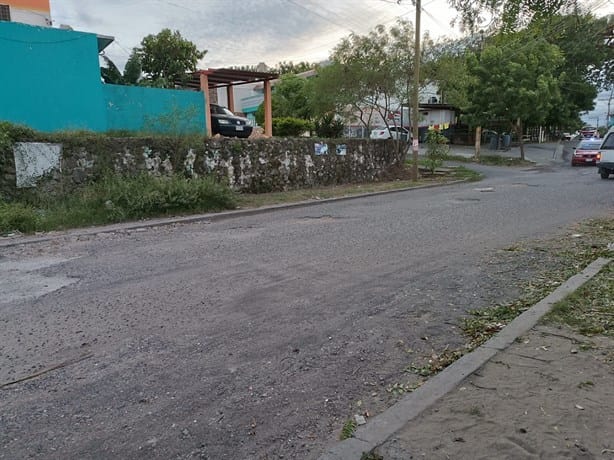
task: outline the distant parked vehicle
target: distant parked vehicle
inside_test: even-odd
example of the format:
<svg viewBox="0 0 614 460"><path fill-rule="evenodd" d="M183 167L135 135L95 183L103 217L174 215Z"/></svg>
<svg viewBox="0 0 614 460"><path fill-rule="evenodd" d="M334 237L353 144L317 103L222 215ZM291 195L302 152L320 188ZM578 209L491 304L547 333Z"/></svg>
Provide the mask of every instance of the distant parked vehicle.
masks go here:
<svg viewBox="0 0 614 460"><path fill-rule="evenodd" d="M245 138L249 137L253 128L249 119L235 115L228 109L222 106L215 104L210 104L212 130L213 134L219 134L223 136Z"/></svg>
<svg viewBox="0 0 614 460"><path fill-rule="evenodd" d="M614 127L611 127L606 134L600 146L597 162L598 171L602 179L608 179L609 175L614 173Z"/></svg>
<svg viewBox="0 0 614 460"><path fill-rule="evenodd" d="M595 165L598 158L601 141L593 139L583 139L578 143L577 147L574 148L571 160L571 166L588 165Z"/></svg>
<svg viewBox="0 0 614 460"><path fill-rule="evenodd" d="M387 128L385 127L375 129L371 131L370 136L371 139L400 139L407 140L409 137L409 132L406 128L395 126L391 126Z"/></svg>

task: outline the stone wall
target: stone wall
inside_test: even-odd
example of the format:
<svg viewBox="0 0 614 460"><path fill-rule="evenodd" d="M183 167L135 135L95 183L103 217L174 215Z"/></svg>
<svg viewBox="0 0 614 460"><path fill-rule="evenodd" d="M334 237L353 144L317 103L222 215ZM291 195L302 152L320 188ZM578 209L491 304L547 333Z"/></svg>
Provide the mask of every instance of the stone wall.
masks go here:
<svg viewBox="0 0 614 460"><path fill-rule="evenodd" d="M235 190L258 193L326 185L376 181L401 163L404 156L398 152L394 141L358 139L319 141L307 138L241 139L215 139L187 141L179 138L116 138L79 136L61 141L54 137L48 145L62 144L58 165L50 169L30 168L26 171L17 171L25 158L30 158L42 149L40 143L21 143L15 146L12 158L0 159L3 170L0 174L0 190L6 195L22 184L32 185L50 192L77 188L110 172L132 175L144 172L155 175L183 174L189 177L199 177L210 174L226 182ZM29 178L28 174L39 174Z"/></svg>

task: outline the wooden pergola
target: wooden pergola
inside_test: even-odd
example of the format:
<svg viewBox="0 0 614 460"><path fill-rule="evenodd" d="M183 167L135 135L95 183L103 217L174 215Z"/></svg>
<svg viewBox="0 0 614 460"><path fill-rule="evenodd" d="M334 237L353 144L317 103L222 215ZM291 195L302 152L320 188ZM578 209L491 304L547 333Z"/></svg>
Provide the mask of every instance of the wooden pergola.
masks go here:
<svg viewBox="0 0 614 460"><path fill-rule="evenodd" d="M277 73L249 71L230 69L207 69L205 70L199 70L192 74L190 79L182 84L181 86L199 90L204 92L207 135L212 136L211 119L211 113L209 103L209 89L226 88L229 111L234 111L234 97L233 86L262 82L264 86L264 134L268 136L272 136L272 116L271 93L271 81L280 77Z"/></svg>

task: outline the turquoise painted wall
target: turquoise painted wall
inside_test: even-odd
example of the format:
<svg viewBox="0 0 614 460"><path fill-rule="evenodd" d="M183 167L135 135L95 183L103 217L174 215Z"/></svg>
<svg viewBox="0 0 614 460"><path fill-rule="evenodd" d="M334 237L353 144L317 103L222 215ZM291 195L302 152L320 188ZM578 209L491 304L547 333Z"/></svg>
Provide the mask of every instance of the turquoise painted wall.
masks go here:
<svg viewBox="0 0 614 460"><path fill-rule="evenodd" d="M0 56L2 60L0 67L0 119L27 125L41 131L52 131L74 129L85 129L97 131L105 131L107 122L104 110L96 34L32 26L18 23L0 22Z"/></svg>
<svg viewBox="0 0 614 460"><path fill-rule="evenodd" d="M106 110L108 130L120 130L143 131L165 133L205 133L204 97L202 92L153 88L133 86L125 86L102 84Z"/></svg>

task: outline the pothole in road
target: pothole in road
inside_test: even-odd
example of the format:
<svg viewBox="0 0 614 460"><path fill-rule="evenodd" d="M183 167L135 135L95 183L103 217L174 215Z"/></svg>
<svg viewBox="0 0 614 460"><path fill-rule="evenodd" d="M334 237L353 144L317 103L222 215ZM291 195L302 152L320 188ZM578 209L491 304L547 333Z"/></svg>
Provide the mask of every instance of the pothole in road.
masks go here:
<svg viewBox="0 0 614 460"><path fill-rule="evenodd" d="M6 260L0 261L0 305L11 304L27 300L35 299L49 293L53 292L78 281L78 278L73 278L61 275L51 276L43 275L35 272L38 270L50 267L70 260L72 259L48 258L37 258L22 261Z"/></svg>

